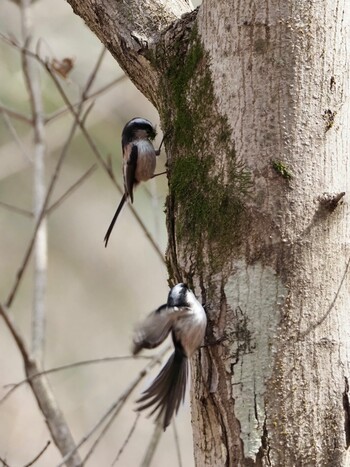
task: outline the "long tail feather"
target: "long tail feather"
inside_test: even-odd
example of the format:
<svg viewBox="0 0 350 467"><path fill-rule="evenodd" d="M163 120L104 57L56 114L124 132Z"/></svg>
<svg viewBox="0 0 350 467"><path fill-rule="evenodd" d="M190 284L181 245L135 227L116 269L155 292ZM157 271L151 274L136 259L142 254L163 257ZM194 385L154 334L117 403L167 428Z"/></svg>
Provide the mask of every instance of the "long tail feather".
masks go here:
<svg viewBox="0 0 350 467"><path fill-rule="evenodd" d="M115 223L124 205L127 198L126 194L124 194L115 213L113 218L108 229L104 238L105 246L106 248L108 243L108 242Z"/></svg>
<svg viewBox="0 0 350 467"><path fill-rule="evenodd" d="M176 414L183 399L184 401L188 372L188 359L181 351L176 349L149 388L144 392L142 397L136 401L142 404L136 409L140 411L154 406L151 415L157 412L156 420L162 423L164 431L169 424L174 414Z"/></svg>

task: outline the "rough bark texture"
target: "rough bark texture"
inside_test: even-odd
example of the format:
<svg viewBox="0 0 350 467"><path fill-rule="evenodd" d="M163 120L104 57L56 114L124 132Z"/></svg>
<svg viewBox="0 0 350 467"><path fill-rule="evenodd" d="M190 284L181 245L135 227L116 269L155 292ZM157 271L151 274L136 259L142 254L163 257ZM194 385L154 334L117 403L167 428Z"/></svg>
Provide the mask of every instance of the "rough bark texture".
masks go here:
<svg viewBox="0 0 350 467"><path fill-rule="evenodd" d="M315 2L278 1L260 2L223 2L220 7L214 2L205 2L198 16L199 33L211 58L211 69L216 99L231 128L237 155L254 176L254 185L249 203L250 229L246 231L240 253L236 252L231 275L222 279L227 308L226 327L237 334L226 359L227 349L218 351L214 359L219 374L231 375L231 397L234 404L234 417L239 420L242 451L231 457L236 450L231 437L222 438L223 464L345 466L349 423L342 401L349 372L350 333L349 318L350 291L349 287L350 233L348 196L335 210L328 209L327 199L350 189L349 126L349 48L350 4L345 1L332 2L324 0ZM231 420L223 418L221 432L230 434ZM209 463L200 448L196 452L197 464ZM215 409L225 393L225 389L213 394ZM201 424L196 424L195 438L202 441ZM198 406L199 420L203 422L202 409Z"/></svg>
<svg viewBox="0 0 350 467"><path fill-rule="evenodd" d="M164 2L164 23L152 13L155 2L146 2L148 8L131 24L138 10L134 3L106 0L68 1L108 47L137 85L158 106L164 131L169 131L166 142L169 164L169 196L167 200L169 241L167 256L171 280L189 282L205 303L209 319L208 338L228 337L222 344L202 349L194 360L192 368L192 402L195 455L197 466L346 466L350 436L349 384L350 326L349 310L350 228L349 192L350 176L350 144L349 109L350 59L349 54L350 4L347 0L303 2L295 0L205 1L199 9L176 21L178 15L190 8L184 3ZM134 39L133 24L143 25L137 33L143 42Z"/></svg>
<svg viewBox="0 0 350 467"><path fill-rule="evenodd" d="M186 0L163 1L147 0L142 1L136 0L125 1L121 0L87 0L83 2L79 0L68 0L75 13L81 16L90 28L118 61L120 65L149 100L157 107L159 76L157 71L148 60L144 58L144 54L147 50L152 49L159 39L160 32L172 23L183 14L190 11L190 6Z"/></svg>

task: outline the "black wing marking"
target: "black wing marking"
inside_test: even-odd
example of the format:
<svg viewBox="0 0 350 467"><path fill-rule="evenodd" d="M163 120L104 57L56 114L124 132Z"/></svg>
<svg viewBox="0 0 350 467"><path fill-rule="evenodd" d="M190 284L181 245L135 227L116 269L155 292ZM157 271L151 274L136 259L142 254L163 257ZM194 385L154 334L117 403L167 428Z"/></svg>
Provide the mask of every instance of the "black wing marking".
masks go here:
<svg viewBox="0 0 350 467"><path fill-rule="evenodd" d="M125 193L124 194L115 213L113 218L108 229L104 238L105 246L106 248L108 243L108 242L115 223L125 203L127 196Z"/></svg>
<svg viewBox="0 0 350 467"><path fill-rule="evenodd" d="M127 194L130 198L130 199L133 204L133 189L135 184L137 183L136 178L136 172L138 156L138 149L136 145L133 145L126 165L125 182Z"/></svg>

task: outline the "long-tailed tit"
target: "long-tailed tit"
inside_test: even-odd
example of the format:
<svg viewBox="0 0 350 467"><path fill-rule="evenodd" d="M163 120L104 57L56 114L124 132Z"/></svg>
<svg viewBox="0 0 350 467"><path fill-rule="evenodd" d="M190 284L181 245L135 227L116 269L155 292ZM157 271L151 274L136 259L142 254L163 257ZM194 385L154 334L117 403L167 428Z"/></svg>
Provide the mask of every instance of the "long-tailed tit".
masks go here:
<svg viewBox="0 0 350 467"><path fill-rule="evenodd" d="M207 319L204 309L190 289L184 283L179 283L170 290L167 302L148 315L146 319L136 327L133 339L133 354L135 355L143 348L149 349L160 345L171 331L174 347L174 351L165 365L148 389L144 391L142 397L137 400L138 406L138 411L153 407L151 414L157 413L156 421L161 424L164 430L169 424L173 415L177 413L180 403L184 400L188 373L188 360L197 349L202 345L206 331Z"/></svg>
<svg viewBox="0 0 350 467"><path fill-rule="evenodd" d="M133 203L133 189L142 181L146 181L153 177L156 164L156 156L160 154L161 144L158 150L155 150L152 142L156 135L155 129L151 122L141 117L137 117L126 123L122 132L123 173L124 181L124 194L116 211L104 238L105 246L106 247L115 223L128 197Z"/></svg>

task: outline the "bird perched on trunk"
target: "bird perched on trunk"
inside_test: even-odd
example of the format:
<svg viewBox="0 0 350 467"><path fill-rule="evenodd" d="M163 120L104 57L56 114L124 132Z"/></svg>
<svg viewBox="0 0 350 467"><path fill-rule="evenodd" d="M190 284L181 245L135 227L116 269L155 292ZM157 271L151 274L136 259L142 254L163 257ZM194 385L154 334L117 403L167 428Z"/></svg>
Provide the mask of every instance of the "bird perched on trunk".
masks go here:
<svg viewBox="0 0 350 467"><path fill-rule="evenodd" d="M136 327L133 340L133 354L135 355L143 348L149 349L160 345L171 331L174 347L174 351L167 362L149 388L144 391L142 397L136 401L139 403L138 411L153 407L151 414L158 412L155 420L161 424L164 430L169 424L173 415L177 413L180 403L184 400L188 373L188 360L203 342L205 334L207 322L205 311L191 290L184 283L179 283L170 290L167 302L151 313Z"/></svg>
<svg viewBox="0 0 350 467"><path fill-rule="evenodd" d="M133 189L142 181L146 181L153 177L156 164L156 156L160 154L161 144L158 150L155 150L152 142L156 135L155 129L151 122L141 117L137 117L126 123L122 132L123 173L124 181L124 194L117 209L104 238L105 246L106 247L115 223L128 197L133 204Z"/></svg>

